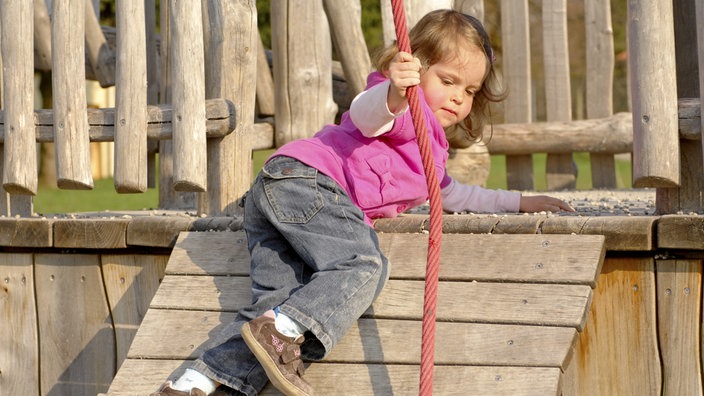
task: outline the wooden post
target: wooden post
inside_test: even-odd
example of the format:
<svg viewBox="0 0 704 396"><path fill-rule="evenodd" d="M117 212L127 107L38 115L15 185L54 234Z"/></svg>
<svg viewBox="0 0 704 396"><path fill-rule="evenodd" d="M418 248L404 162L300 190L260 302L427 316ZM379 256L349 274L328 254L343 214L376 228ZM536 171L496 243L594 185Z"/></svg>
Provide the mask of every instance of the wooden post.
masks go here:
<svg viewBox="0 0 704 396"><path fill-rule="evenodd" d="M145 0L145 17L146 39L147 84L147 105L157 105L159 102L159 92L160 88L159 79L159 62L157 40L157 31L156 0ZM156 185L156 154L158 150L158 141L147 140L147 188L154 188Z"/></svg>
<svg viewBox="0 0 704 396"><path fill-rule="evenodd" d="M532 102L530 44L529 15L528 0L501 0L502 25L502 64L504 77L511 91L504 103L504 122L509 123L527 123L532 121ZM506 157L507 186L511 189L530 190L534 189L532 157L529 153L522 155L511 155Z"/></svg>
<svg viewBox="0 0 704 396"><path fill-rule="evenodd" d="M252 131L255 114L256 87L258 43L256 4L255 0L207 0L206 11L209 23L205 36L207 58L206 69L206 98L225 98L233 103L236 114L236 123L234 133L219 139L208 140L208 185L210 186L206 203L202 193L198 210L213 215L230 215L241 213L236 201L250 188L252 176L251 154L252 146Z"/></svg>
<svg viewBox="0 0 704 396"><path fill-rule="evenodd" d="M32 47L25 43L32 42L33 28L33 6L27 2L3 2L1 15L1 35L4 73L2 81L2 90L5 114L3 186L6 191L13 194L36 195L38 183L33 103L34 80L33 57Z"/></svg>
<svg viewBox="0 0 704 396"><path fill-rule="evenodd" d="M174 152L173 171L174 189L178 191L193 191L202 192L207 190L207 153L205 133L205 101L203 33L201 3L193 1L171 1L169 6L171 23L170 70L172 85L172 95L174 114L174 133L173 144Z"/></svg>
<svg viewBox="0 0 704 396"><path fill-rule="evenodd" d="M454 9L468 15L474 16L481 21L484 22L485 7L484 6L484 0L454 0L453 3L453 9Z"/></svg>
<svg viewBox="0 0 704 396"><path fill-rule="evenodd" d="M668 0L628 0L628 49L630 70L634 132L633 175L633 187L677 187L680 183L680 153L678 145L677 118L677 82L676 75L673 11L672 2Z"/></svg>
<svg viewBox="0 0 704 396"><path fill-rule="evenodd" d="M586 46L586 118L602 118L611 116L613 112L614 47L610 8L611 0L585 0L584 4L585 10ZM593 188L616 188L615 160L613 155L607 154L590 153L590 158Z"/></svg>
<svg viewBox="0 0 704 396"><path fill-rule="evenodd" d="M135 23L135 21L145 21L145 6L143 0L122 0L116 3L117 31L116 104L115 137L114 183L117 193L132 193L145 192L147 188L147 76L146 53L146 32L145 23ZM178 120L174 119L175 125L179 125Z"/></svg>
<svg viewBox="0 0 704 396"><path fill-rule="evenodd" d="M88 62L92 69L94 75L102 87L114 86L116 77L115 74L116 60L111 48L109 46L100 26L96 12L94 8L92 0L85 0L86 25L86 45ZM116 10L117 18L120 18L119 11L122 7L121 2L116 2ZM119 41L120 30L118 26L117 32Z"/></svg>
<svg viewBox="0 0 704 396"><path fill-rule="evenodd" d="M701 111L704 107L704 39L702 39L704 36L704 3L698 0L695 4L695 9L696 19L695 23L697 28L698 46L698 66L699 88L700 108L700 116L701 126L700 131L704 131L704 120L701 116L704 111ZM703 154L700 163L702 166L700 175L700 179L703 175L704 171L704 156ZM704 133L701 138L702 150L704 154Z"/></svg>
<svg viewBox="0 0 704 396"><path fill-rule="evenodd" d="M546 106L546 121L568 121L572 120L570 76L567 29L566 0L545 0L542 4L545 88ZM574 189L576 184L576 168L571 154L548 155L546 169L547 186L548 190Z"/></svg>
<svg viewBox="0 0 704 396"><path fill-rule="evenodd" d="M57 187L65 189L93 189L93 184L90 159L88 124L86 110L85 73L85 36L84 32L85 4L80 1L53 1L52 6L52 87L54 103L54 118L57 178Z"/></svg>
<svg viewBox="0 0 704 396"><path fill-rule="evenodd" d="M277 86L275 107L277 113L275 119L276 143L277 147L296 139L312 136L324 125L332 122L337 111L337 106L332 99L331 56L331 46L329 30L322 8L322 0L291 0L271 2L271 14L274 82Z"/></svg>
<svg viewBox="0 0 704 396"><path fill-rule="evenodd" d="M367 76L372 69L371 62L361 26L361 5L359 0L323 0L324 5L336 50L340 57L346 80L351 91L349 96L354 97L365 89Z"/></svg>

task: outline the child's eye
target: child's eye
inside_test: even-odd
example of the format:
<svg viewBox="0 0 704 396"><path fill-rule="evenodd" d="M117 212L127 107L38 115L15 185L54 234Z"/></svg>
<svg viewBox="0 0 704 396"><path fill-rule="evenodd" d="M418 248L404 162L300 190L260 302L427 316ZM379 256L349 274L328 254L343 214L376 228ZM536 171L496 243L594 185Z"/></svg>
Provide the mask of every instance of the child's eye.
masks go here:
<svg viewBox="0 0 704 396"><path fill-rule="evenodd" d="M453 84L452 80L447 79L443 79L442 81L444 85L451 85Z"/></svg>
<svg viewBox="0 0 704 396"><path fill-rule="evenodd" d="M471 89L468 89L465 91L468 96L473 96L477 93L475 91Z"/></svg>

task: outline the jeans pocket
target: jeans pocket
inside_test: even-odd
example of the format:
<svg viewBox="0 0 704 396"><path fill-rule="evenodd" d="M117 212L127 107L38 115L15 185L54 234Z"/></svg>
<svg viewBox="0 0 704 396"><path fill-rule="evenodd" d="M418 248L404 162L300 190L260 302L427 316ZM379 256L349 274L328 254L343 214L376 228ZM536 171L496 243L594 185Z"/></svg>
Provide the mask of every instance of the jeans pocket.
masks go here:
<svg viewBox="0 0 704 396"><path fill-rule="evenodd" d="M308 222L322 208L324 204L322 195L318 189L317 180L318 171L294 159L286 157L277 157L266 164L262 170L264 190L268 201L278 220L283 223L296 223L303 224Z"/></svg>

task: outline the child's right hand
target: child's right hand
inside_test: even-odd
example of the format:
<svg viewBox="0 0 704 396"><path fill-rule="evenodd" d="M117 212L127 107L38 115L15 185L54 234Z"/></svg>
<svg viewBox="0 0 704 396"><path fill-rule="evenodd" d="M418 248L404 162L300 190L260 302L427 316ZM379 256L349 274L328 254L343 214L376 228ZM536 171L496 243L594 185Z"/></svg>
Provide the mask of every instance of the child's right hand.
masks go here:
<svg viewBox="0 0 704 396"><path fill-rule="evenodd" d="M419 59L406 52L399 52L394 56L389 65L389 73L390 85L388 97L388 107L391 112L395 113L404 106L407 100L406 93L407 88L420 84L420 78L421 64Z"/></svg>

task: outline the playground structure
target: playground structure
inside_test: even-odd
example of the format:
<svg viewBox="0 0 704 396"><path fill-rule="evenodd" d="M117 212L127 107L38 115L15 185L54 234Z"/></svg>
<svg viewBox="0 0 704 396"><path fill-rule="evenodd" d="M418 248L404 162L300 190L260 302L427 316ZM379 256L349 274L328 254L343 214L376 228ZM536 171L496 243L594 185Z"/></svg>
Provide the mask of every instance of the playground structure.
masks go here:
<svg viewBox="0 0 704 396"><path fill-rule="evenodd" d="M90 1L54 2L49 10L43 0L28 2L0 1L3 73L2 141L4 146L2 202L0 272L4 281L0 341L11 348L0 350L0 394L72 394L121 393L109 386L127 360L159 360L153 356L130 355L130 347L162 280L171 253L182 231L236 231L242 229L236 200L248 187L251 176L251 150L274 147L317 130L324 122L330 122L349 97L363 88L369 64L359 29L359 3L353 0L271 2L273 77L257 34L254 1L161 2L159 41L155 32L156 8L153 1L118 1L114 47L98 24ZM509 188L530 190L530 153L548 152L548 185L553 190L571 186L574 180L571 152L590 151L595 187L613 188L613 154L632 152L634 186L656 188L657 215L588 217L447 215L443 232L462 234L601 234L606 252L587 298L585 323L580 323L551 381L557 394L702 394L700 333L704 236L702 192L701 85L704 50L697 50L704 13L700 4L690 0L647 0L631 5L628 28L632 108L630 117L611 113L610 75L613 63L608 0L584 2L587 31L587 120L571 120L565 0L542 1L546 100L547 120L533 122L527 1L501 0L502 71L512 91L503 111L504 123L495 125L488 153L507 155ZM159 152L160 214L148 213L77 218L44 218L33 215L32 196L37 190L36 142L53 141L56 148L57 182L60 188L91 189L89 141L115 141L115 187L118 192L140 193L148 187L153 154ZM85 76L117 88L115 109L85 109ZM31 100L34 68L52 69L53 109L34 110ZM422 233L428 216L407 215L377 222L379 231L397 235ZM484 0L458 1L452 6L482 16ZM333 101L333 65L349 92ZM409 20L418 16L429 2L409 2ZM180 209L191 204L202 217L170 213L168 209ZM187 361L199 347L181 339L191 351L174 357ZM341 63L331 62L331 34ZM443 249L471 249L471 235L465 243ZM385 24L390 21L387 5L381 1ZM458 318L470 324L487 318ZM524 364L501 362L499 368ZM457 150L456 156L471 155L470 151ZM534 285L535 278L515 281ZM480 365L469 356L466 366Z"/></svg>

